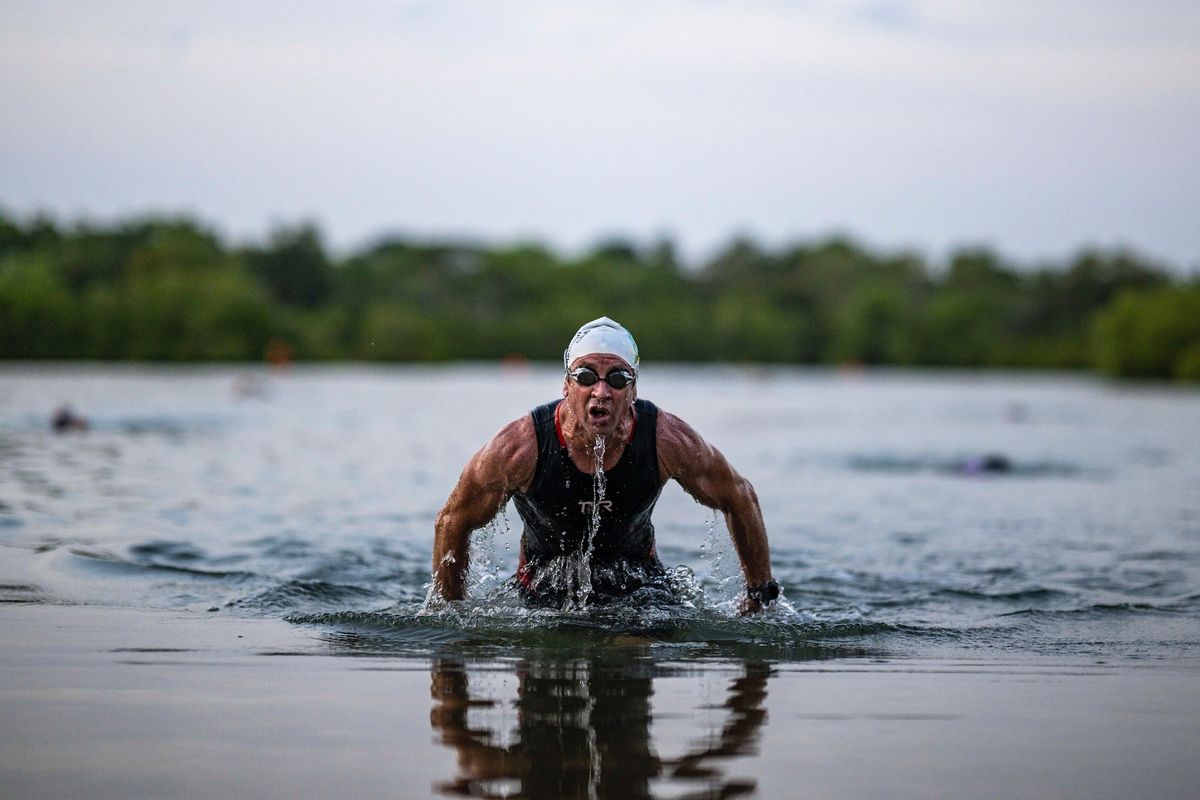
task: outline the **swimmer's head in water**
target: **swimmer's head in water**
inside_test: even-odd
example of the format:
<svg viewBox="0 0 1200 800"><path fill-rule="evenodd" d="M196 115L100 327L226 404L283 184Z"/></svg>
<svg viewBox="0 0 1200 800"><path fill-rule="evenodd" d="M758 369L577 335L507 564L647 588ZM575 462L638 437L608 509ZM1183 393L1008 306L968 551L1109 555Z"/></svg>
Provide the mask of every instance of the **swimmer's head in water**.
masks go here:
<svg viewBox="0 0 1200 800"><path fill-rule="evenodd" d="M604 354L616 356L624 361L636 375L639 368L639 356L636 343L627 329L608 317L602 317L585 324L577 331L564 353L564 369L569 370L576 359L589 355Z"/></svg>

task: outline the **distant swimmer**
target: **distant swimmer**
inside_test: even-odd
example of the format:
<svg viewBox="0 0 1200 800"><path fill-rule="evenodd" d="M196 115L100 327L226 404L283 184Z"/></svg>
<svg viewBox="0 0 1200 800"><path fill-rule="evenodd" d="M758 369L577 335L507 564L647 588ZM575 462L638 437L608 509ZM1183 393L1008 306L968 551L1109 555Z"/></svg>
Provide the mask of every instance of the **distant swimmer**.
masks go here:
<svg viewBox="0 0 1200 800"><path fill-rule="evenodd" d="M994 453L988 453L981 456L975 456L967 458L955 465L955 470L970 475L989 473L1007 473L1013 470L1012 461L1002 454Z"/></svg>
<svg viewBox="0 0 1200 800"><path fill-rule="evenodd" d="M666 572L656 552L652 512L665 482L674 478L698 503L722 511L748 587L740 609L749 614L777 600L781 589L772 576L767 536L755 490L712 445L681 419L636 396L640 356L631 333L614 321L604 316L580 327L564 353L563 399L551 401L503 427L468 463L435 523L433 570L435 591L447 600L463 599L468 568L470 533L491 521L511 497L524 524L515 580L527 602L559 606L579 595L599 600L627 596L640 589L666 586Z"/></svg>
<svg viewBox="0 0 1200 800"><path fill-rule="evenodd" d="M55 432L62 433L72 431L86 431L90 427L86 418L76 413L70 406L65 405L56 409L51 416L51 427Z"/></svg>

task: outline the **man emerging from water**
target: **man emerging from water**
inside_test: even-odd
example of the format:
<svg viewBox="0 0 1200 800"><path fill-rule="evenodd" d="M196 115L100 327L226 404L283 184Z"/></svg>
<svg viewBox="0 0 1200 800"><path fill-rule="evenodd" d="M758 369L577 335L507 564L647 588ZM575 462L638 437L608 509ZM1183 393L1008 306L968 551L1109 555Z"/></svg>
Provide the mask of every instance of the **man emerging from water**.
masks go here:
<svg viewBox="0 0 1200 800"><path fill-rule="evenodd" d="M564 353L563 399L553 401L506 425L469 461L435 524L433 568L435 590L446 600L462 599L468 569L470 532L489 523L511 496L524 524L516 580L525 599L534 604L560 605L578 598L603 601L666 586L666 573L656 553L651 513L665 482L673 478L698 502L723 513L748 586L741 611L754 612L778 598L779 586L772 578L767 534L752 484L738 474L721 453L681 419L637 397L638 351L630 332L604 316L581 327Z"/></svg>

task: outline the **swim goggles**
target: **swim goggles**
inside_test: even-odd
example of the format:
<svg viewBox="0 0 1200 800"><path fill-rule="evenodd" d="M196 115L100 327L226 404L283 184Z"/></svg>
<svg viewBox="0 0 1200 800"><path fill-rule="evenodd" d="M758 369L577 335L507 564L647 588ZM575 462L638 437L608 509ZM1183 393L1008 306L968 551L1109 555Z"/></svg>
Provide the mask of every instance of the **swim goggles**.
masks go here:
<svg viewBox="0 0 1200 800"><path fill-rule="evenodd" d="M613 389L623 389L635 381L636 376L627 370L619 369L611 371L603 378L594 370L588 367L580 367L567 373L570 378L580 385L586 387L594 385L602 379Z"/></svg>

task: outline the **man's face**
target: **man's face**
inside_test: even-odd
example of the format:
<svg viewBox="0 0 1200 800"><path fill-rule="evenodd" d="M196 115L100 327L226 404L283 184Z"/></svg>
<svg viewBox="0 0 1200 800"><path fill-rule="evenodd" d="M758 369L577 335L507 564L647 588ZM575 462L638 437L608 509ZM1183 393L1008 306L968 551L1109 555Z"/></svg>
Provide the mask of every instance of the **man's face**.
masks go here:
<svg viewBox="0 0 1200 800"><path fill-rule="evenodd" d="M581 356L570 364L570 370L586 366L603 378L590 386L582 386L568 376L565 380L563 392L568 409L588 435L607 437L613 435L632 413L632 408L636 395L636 381L620 389L613 389L604 378L612 371L623 370L633 373L632 368L623 360L615 356L603 354Z"/></svg>

